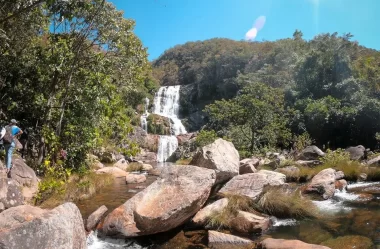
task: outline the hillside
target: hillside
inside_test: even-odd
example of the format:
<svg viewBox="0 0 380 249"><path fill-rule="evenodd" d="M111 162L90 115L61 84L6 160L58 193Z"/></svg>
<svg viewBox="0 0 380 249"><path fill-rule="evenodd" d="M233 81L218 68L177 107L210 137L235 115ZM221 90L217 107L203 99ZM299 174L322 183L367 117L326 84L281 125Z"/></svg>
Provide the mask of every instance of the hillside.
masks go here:
<svg viewBox="0 0 380 249"><path fill-rule="evenodd" d="M256 42L234 41L226 39L213 39L205 41L191 42L170 49L152 63L154 77L163 85L181 85L181 114L187 127L191 132L203 128L216 130L218 135L231 138L240 149L249 152L271 147L290 147L302 137L310 142L314 140L318 146L329 148L344 147L356 144L363 144L374 149L377 145L377 132L380 132L380 52L360 46L352 40L352 35L322 34L309 41L303 40L301 31L296 31L292 38L269 42ZM256 91L262 91L263 97L258 97ZM264 96L272 94L272 98Z"/></svg>

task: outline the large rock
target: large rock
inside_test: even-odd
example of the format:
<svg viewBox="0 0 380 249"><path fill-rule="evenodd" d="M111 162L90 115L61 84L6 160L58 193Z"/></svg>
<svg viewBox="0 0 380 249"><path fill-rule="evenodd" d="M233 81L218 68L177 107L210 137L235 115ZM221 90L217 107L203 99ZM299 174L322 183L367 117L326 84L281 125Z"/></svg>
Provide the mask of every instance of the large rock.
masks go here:
<svg viewBox="0 0 380 249"><path fill-rule="evenodd" d="M117 167L105 167L96 171L97 174L109 174L116 178L121 177L126 177L129 173Z"/></svg>
<svg viewBox="0 0 380 249"><path fill-rule="evenodd" d="M267 238L261 242L258 248L265 249L330 249L329 247L311 244L308 244L304 242L297 240L291 240L277 239Z"/></svg>
<svg viewBox="0 0 380 249"><path fill-rule="evenodd" d="M228 199L227 198L223 198L221 199L216 201L211 204L210 204L203 208L198 212L196 214L193 218L192 221L195 225L204 226L205 226L207 222L214 213L217 213L222 212L225 207L227 207L228 203Z"/></svg>
<svg viewBox="0 0 380 249"><path fill-rule="evenodd" d="M90 231L96 227L96 225L97 225L108 210L108 208L104 205L100 207L90 215L87 219L86 226L86 230L89 231Z"/></svg>
<svg viewBox="0 0 380 249"><path fill-rule="evenodd" d="M277 172L278 172L283 174L286 175L287 180L294 180L298 179L298 178L300 174L300 169L298 167L294 166L286 166L288 167L278 168L274 171Z"/></svg>
<svg viewBox="0 0 380 249"><path fill-rule="evenodd" d="M310 183L309 183L304 191L306 193L316 194L320 195L325 199L331 198L334 195L335 189L336 172L333 168L329 168L323 170L313 177Z"/></svg>
<svg viewBox="0 0 380 249"><path fill-rule="evenodd" d="M22 158L15 156L12 161L13 165L11 172L11 177L15 182L21 189L25 199L28 201L32 199L36 194L38 191L38 183L39 181L33 169L26 165Z"/></svg>
<svg viewBox="0 0 380 249"><path fill-rule="evenodd" d="M52 210L44 210L37 207L29 206L24 205L8 209L0 214L0 248L9 249L41 249L45 248L64 249L83 249L87 248L86 241L86 236L82 218L79 209L72 203L66 203Z"/></svg>
<svg viewBox="0 0 380 249"><path fill-rule="evenodd" d="M0 164L0 212L4 211L6 209L24 204L24 198L17 183L13 180L7 178L7 175L4 168Z"/></svg>
<svg viewBox="0 0 380 249"><path fill-rule="evenodd" d="M236 217L231 220L230 224L229 224L232 229L240 233L254 233L266 231L270 226L271 224L269 217L265 217L255 214L247 212L242 211L238 211L238 213Z"/></svg>
<svg viewBox="0 0 380 249"><path fill-rule="evenodd" d="M346 148L348 149L344 150L350 154L350 159L353 160L360 160L365 158L365 154L366 150L364 146L360 145L353 147Z"/></svg>
<svg viewBox="0 0 380 249"><path fill-rule="evenodd" d="M286 175L282 173L272 171L268 170L261 170L256 173L263 174L267 175L271 182L275 184L274 185L283 185L281 184L285 183L286 177ZM274 184L270 184L272 185Z"/></svg>
<svg viewBox="0 0 380 249"><path fill-rule="evenodd" d="M116 167L122 169L124 171L126 171L128 169L128 165L129 165L127 160L123 159L120 159L120 160L116 162L113 166L114 167Z"/></svg>
<svg viewBox="0 0 380 249"><path fill-rule="evenodd" d="M161 177L141 192L137 194L122 205L109 214L104 221L102 230L105 234L112 235L122 235L126 237L134 237L144 235L154 234L167 231L176 227L184 223L198 211L204 204L208 198L212 187L214 185L216 176L213 170L192 166L168 166L163 168Z"/></svg>
<svg viewBox="0 0 380 249"><path fill-rule="evenodd" d="M129 184L138 183L142 183L146 181L146 176L142 174L130 174L126 176L126 183Z"/></svg>
<svg viewBox="0 0 380 249"><path fill-rule="evenodd" d="M236 246L242 246L241 248L247 248L247 246L253 245L253 241L239 237L233 235L222 233L215 231L209 231L208 234L208 244L210 248L220 249L229 248L240 248L238 247Z"/></svg>
<svg viewBox="0 0 380 249"><path fill-rule="evenodd" d="M255 173L257 171L256 168L259 164L260 163L260 159L256 158L247 158L240 161L239 174Z"/></svg>
<svg viewBox="0 0 380 249"><path fill-rule="evenodd" d="M239 155L237 151L232 143L222 139L218 139L213 143L205 146L201 148L198 152L193 158L190 164L205 168L212 169L216 170L217 182L221 182L226 181L239 174Z"/></svg>
<svg viewBox="0 0 380 249"><path fill-rule="evenodd" d="M249 174L239 175L232 178L218 193L224 194L228 194L241 195L249 197L255 199L263 192L263 188L268 185L273 186L278 186L284 184L284 177L274 177L270 174L262 173L253 173Z"/></svg>
<svg viewBox="0 0 380 249"><path fill-rule="evenodd" d="M380 156L376 157L368 161L367 164L370 166L379 166L380 164Z"/></svg>
<svg viewBox="0 0 380 249"><path fill-rule="evenodd" d="M298 159L301 160L318 160L320 156L321 157L325 156L325 153L316 146L312 145L314 146L309 146L307 147L303 150L301 152L298 156Z"/></svg>
<svg viewBox="0 0 380 249"><path fill-rule="evenodd" d="M145 163L156 162L157 160L157 153L153 152L146 151L142 151L142 152L133 158L137 161L141 161Z"/></svg>

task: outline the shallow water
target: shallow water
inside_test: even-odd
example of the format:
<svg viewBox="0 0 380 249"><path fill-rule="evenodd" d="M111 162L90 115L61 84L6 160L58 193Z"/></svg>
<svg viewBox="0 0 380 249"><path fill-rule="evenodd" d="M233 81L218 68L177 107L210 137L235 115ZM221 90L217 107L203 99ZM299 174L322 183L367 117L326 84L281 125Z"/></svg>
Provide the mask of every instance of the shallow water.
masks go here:
<svg viewBox="0 0 380 249"><path fill-rule="evenodd" d="M371 195L361 193L366 192L366 188L371 187L372 190L380 187L380 182L375 183L366 183L350 184L347 191L337 191L332 199L321 201L314 201L314 203L319 209L321 213L321 218L317 220L307 220L297 221L293 226L288 226L286 222L282 225L273 226L267 234L275 238L290 239L298 239L309 243L318 244L330 239L334 239L338 237L350 235L357 235L366 237L372 240L373 248L380 248L380 193L375 192ZM354 244L351 248L357 248ZM343 246L340 248L348 248Z"/></svg>
<svg viewBox="0 0 380 249"><path fill-rule="evenodd" d="M308 243L317 244L321 244L325 241L348 235L357 235L366 237L370 239L374 245L374 249L380 248L380 192L376 192L380 187L380 182L374 183L358 183L350 184L347 191L337 191L332 199L312 202L321 210L321 218L317 220L278 219L272 216L273 227L264 234L274 238L289 239L298 239ZM188 248L185 246L176 247L190 242L184 235L180 228L175 231L153 236L149 236L135 240L120 240L108 238L98 238L94 232L90 234L87 241L89 249L116 249L123 248L138 249L167 248ZM107 187L89 200L81 201L78 205L81 210L83 217L86 217L97 208L104 203L111 211L123 203L142 189L136 189L136 186L143 185L147 186L157 178L149 175L147 182L142 184L126 185L123 177L116 180L113 185ZM258 237L258 234L254 234L248 237L255 241ZM340 248L360 248L362 247L342 247ZM164 165L158 165L155 167L161 167ZM372 195L367 193L372 191Z"/></svg>
<svg viewBox="0 0 380 249"><path fill-rule="evenodd" d="M119 206L139 192L156 180L158 177L147 175L147 181L143 183L133 184L126 184L124 177L116 178L113 183L107 186L102 189L92 197L88 199L80 201L76 203L80 210L83 218L85 219L100 206L104 205L108 208L108 212L110 212Z"/></svg>

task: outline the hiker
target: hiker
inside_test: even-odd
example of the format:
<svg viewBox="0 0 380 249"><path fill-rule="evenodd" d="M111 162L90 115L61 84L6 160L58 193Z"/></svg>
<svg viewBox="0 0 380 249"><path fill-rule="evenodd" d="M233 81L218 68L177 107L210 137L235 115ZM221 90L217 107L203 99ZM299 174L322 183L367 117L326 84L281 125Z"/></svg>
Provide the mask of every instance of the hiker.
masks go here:
<svg viewBox="0 0 380 249"><path fill-rule="evenodd" d="M3 141L6 153L5 159L6 163L6 171L8 176L10 176L10 174L12 163L12 155L15 148L15 143L14 138L23 133L23 132L17 125L17 121L14 119L12 119L9 125L5 127L6 133L4 137L3 136Z"/></svg>

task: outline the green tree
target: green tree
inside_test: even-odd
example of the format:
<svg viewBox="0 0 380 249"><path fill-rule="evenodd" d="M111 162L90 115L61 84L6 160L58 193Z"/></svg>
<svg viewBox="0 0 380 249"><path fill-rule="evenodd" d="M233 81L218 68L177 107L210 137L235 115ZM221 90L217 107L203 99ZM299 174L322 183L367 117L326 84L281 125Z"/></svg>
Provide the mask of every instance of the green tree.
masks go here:
<svg viewBox="0 0 380 249"><path fill-rule="evenodd" d="M231 134L237 134L236 129L242 134L238 137L245 137L240 140L241 144L238 144L239 149L251 152L265 148L263 147L287 146L291 137L287 124L288 119L284 107L284 96L282 90L270 87L262 83L250 82L244 82L246 85L239 93L236 97L230 100L224 100L218 101L206 107L206 111L210 116L210 123L217 128L221 126L228 127ZM238 81L249 81L248 76L241 76ZM237 141L239 138L231 136L232 141Z"/></svg>

